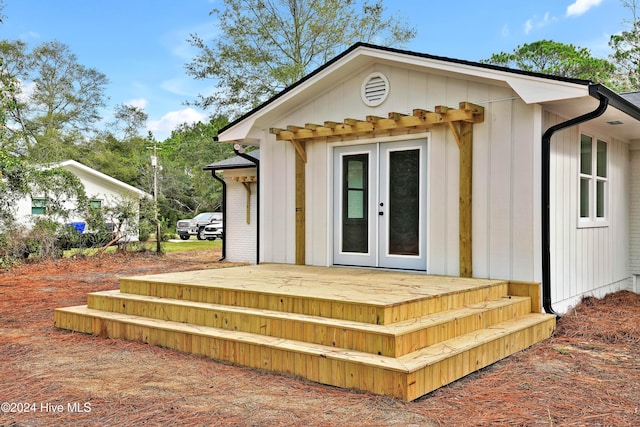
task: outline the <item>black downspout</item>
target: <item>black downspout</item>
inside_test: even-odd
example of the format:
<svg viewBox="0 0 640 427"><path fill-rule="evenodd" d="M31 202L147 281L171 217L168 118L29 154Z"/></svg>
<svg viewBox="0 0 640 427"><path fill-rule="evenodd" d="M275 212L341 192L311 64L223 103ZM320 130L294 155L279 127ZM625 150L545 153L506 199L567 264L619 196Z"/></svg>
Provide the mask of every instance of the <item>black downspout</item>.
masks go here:
<svg viewBox="0 0 640 427"><path fill-rule="evenodd" d="M554 133L561 130L590 120L600 116L606 111L609 103L609 98L597 91L593 91L590 85L590 95L596 95L599 99L600 103L596 110L555 125L547 129L542 137L541 192L542 216L542 283L543 307L546 313L558 315L552 308L551 293L551 275L550 252L550 165L551 139Z"/></svg>
<svg viewBox="0 0 640 427"><path fill-rule="evenodd" d="M222 255L219 261L222 261L226 259L227 227L226 229L227 211L227 193L226 182L216 174L215 170L211 170L212 177L221 183L222 187L222 210L223 218L222 225L223 223L222 236Z"/></svg>
<svg viewBox="0 0 640 427"><path fill-rule="evenodd" d="M256 230L257 234L256 239L256 265L260 264L259 263L260 255L260 164L259 160L240 151L241 147L240 144L234 144L233 149L235 154L255 164L256 166L256 174L257 178L256 183L256 213Z"/></svg>

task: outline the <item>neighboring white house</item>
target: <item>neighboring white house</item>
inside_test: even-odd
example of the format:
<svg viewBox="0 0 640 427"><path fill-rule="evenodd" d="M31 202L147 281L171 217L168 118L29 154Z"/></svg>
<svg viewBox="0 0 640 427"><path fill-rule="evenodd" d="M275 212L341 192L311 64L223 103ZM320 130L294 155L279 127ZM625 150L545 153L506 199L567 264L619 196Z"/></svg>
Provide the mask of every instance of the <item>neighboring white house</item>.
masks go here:
<svg viewBox="0 0 640 427"><path fill-rule="evenodd" d="M225 215L229 248L233 248L233 261L295 263L322 266L342 265L419 270L432 274L542 282L544 307L548 311L564 312L584 295L600 295L620 289L633 289L640 271L640 107L601 85L583 80L563 78L358 43L308 76L222 129L217 138L219 142L260 146L258 196L247 203L245 189L226 172L228 207L239 211ZM258 204L258 224L250 227L242 223L244 208ZM253 245L239 246L253 231L259 259ZM250 176L246 169L232 173Z"/></svg>
<svg viewBox="0 0 640 427"><path fill-rule="evenodd" d="M47 165L47 168L63 168L71 172L80 179L92 206L97 207L106 207L113 206L123 200L130 199L138 200L144 197L151 197L148 193L73 160L68 160L58 163ZM16 216L18 221L26 225L32 224L38 217L46 213L46 195L26 196L18 202ZM138 240L138 229L133 229L123 230L123 234L130 240ZM83 222L83 218L76 216L69 218L67 222ZM73 201L69 201L69 208L73 208Z"/></svg>

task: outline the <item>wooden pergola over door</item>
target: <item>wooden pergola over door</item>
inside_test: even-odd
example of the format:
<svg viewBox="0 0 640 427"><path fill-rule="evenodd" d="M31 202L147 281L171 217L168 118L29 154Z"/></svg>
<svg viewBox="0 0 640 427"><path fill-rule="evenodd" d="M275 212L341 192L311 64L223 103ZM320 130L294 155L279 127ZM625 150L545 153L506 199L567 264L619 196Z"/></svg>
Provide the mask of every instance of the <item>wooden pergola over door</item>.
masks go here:
<svg viewBox="0 0 640 427"><path fill-rule="evenodd" d="M459 187L459 239L460 275L464 277L472 277L472 188L473 124L484 122L484 108L468 102L461 102L456 110L445 106L436 106L434 111L414 109L412 115L390 112L387 117L367 116L365 120L346 118L342 123L327 121L322 125L309 123L302 126L289 125L287 129L271 128L270 132L275 135L277 141L289 141L294 147L296 152L296 264L305 264L305 165L307 161L305 141L317 141L332 142L395 135L407 135L424 132L436 126L448 126L454 137L460 150Z"/></svg>

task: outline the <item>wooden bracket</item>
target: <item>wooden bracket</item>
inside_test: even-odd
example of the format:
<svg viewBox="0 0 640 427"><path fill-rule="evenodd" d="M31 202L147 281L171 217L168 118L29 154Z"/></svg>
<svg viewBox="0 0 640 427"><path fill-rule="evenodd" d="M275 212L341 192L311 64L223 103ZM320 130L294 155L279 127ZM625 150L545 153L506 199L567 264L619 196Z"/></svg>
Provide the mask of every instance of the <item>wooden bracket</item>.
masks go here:
<svg viewBox="0 0 640 427"><path fill-rule="evenodd" d="M250 225L250 213L251 209L250 202L251 192L250 183L245 181L241 182L245 188L246 192L246 223Z"/></svg>
<svg viewBox="0 0 640 427"><path fill-rule="evenodd" d="M449 127L455 139L459 149L460 149L461 145L461 137L459 129L459 124L453 122L449 122Z"/></svg>
<svg viewBox="0 0 640 427"><path fill-rule="evenodd" d="M307 163L307 157L305 149L302 144L299 141L292 139L290 141L294 147L298 155L304 163Z"/></svg>

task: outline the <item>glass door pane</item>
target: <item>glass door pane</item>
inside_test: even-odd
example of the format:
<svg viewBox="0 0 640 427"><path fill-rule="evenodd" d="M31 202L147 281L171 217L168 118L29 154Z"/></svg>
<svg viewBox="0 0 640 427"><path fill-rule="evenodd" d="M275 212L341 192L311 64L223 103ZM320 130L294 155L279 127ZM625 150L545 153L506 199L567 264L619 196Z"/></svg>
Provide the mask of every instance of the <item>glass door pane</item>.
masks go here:
<svg viewBox="0 0 640 427"><path fill-rule="evenodd" d="M378 242L377 225L375 204L377 200L378 188L377 182L378 148L376 144L364 144L360 145L335 147L333 154L333 216L332 220L333 228L333 263L337 265L349 265L373 267L377 266L377 248Z"/></svg>
<svg viewBox="0 0 640 427"><path fill-rule="evenodd" d="M380 143L379 182L379 196L377 214L379 230L378 251L378 266L389 268L426 270L426 259L427 177L427 140L412 140L385 143Z"/></svg>
<svg viewBox="0 0 640 427"><path fill-rule="evenodd" d="M343 185L342 240L342 252L354 252L367 253L369 248L368 233L369 220L368 217L368 180L369 158L368 154L344 155L342 168L343 172Z"/></svg>
<svg viewBox="0 0 640 427"><path fill-rule="evenodd" d="M394 151L389 153L389 205L387 210L389 217L388 248L388 253L394 255L419 255L420 181L420 150L415 150Z"/></svg>

